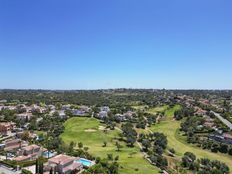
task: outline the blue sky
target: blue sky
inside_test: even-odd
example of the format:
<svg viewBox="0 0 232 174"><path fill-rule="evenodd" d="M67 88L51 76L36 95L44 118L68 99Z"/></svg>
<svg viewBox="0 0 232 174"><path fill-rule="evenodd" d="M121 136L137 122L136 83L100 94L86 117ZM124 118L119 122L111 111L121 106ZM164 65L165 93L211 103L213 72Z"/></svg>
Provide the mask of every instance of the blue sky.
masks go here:
<svg viewBox="0 0 232 174"><path fill-rule="evenodd" d="M37 1L26 0L0 0L0 88L35 89L84 89L117 88L123 87L130 88L156 88L179 89L232 89L232 83L230 79L232 75L232 13L231 9L232 1L228 0L147 0L44 0Z"/></svg>

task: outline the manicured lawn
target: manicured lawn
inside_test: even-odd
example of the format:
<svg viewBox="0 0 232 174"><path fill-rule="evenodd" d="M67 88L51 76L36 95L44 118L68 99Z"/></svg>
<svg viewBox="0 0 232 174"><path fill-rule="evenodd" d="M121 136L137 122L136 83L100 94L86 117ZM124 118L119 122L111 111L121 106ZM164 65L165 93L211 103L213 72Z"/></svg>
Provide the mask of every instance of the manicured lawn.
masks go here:
<svg viewBox="0 0 232 174"><path fill-rule="evenodd" d="M156 114L158 112L162 112L168 109L170 107L168 105L164 105L164 106L149 108L147 112L147 113L154 114Z"/></svg>
<svg viewBox="0 0 232 174"><path fill-rule="evenodd" d="M208 158L212 160L219 160L226 163L230 168L231 171L232 169L232 157L228 155L209 152L211 151L204 150L194 145L189 144L185 141L184 137L179 134L178 130L180 126L180 121L177 121L173 120L171 116L173 115L174 110L178 109L179 105L174 107L175 108L169 109L165 112L167 115L166 120L161 122L161 123L155 125L150 128L153 132L160 132L164 133L167 137L168 141L168 145L170 148L174 148L176 152L178 157L181 157L186 151L194 153L198 158Z"/></svg>
<svg viewBox="0 0 232 174"><path fill-rule="evenodd" d="M120 152L116 152L115 139L113 138L117 137L119 132L117 130L109 131L106 133L101 129L104 125L100 123L97 119L91 118L83 118L75 117L77 118L72 118L65 122L64 127L65 125L65 132L60 137L67 143L73 141L77 143L82 142L85 146L89 147L89 152L95 156L98 156L104 158L109 154L113 154L115 158L118 154L119 158L120 170L120 174L129 174L133 173L138 174L158 174L159 169L151 165L144 159L142 154L137 146L133 148L128 148L124 143L120 142L123 146ZM130 157L130 152L137 152L131 159ZM108 142L107 143L107 147L102 147L104 141ZM137 172L136 169L140 169Z"/></svg>
<svg viewBox="0 0 232 174"><path fill-rule="evenodd" d="M166 108L165 112L165 116L169 118L171 117L171 119L174 115L175 111L182 109L181 108L181 106L179 105L175 105L174 107L170 107Z"/></svg>

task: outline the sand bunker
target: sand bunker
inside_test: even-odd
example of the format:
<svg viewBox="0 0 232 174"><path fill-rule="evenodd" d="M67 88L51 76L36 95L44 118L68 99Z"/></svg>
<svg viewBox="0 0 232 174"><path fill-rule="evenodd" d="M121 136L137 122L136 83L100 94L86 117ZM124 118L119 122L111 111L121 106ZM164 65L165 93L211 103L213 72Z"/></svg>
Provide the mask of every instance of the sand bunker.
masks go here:
<svg viewBox="0 0 232 174"><path fill-rule="evenodd" d="M94 129L86 129L85 132L96 132L96 130Z"/></svg>
<svg viewBox="0 0 232 174"><path fill-rule="evenodd" d="M103 130L101 131L105 130L105 127L104 126L99 126L99 130Z"/></svg>
<svg viewBox="0 0 232 174"><path fill-rule="evenodd" d="M103 126L99 126L98 130L99 129L101 131L110 131L110 129Z"/></svg>

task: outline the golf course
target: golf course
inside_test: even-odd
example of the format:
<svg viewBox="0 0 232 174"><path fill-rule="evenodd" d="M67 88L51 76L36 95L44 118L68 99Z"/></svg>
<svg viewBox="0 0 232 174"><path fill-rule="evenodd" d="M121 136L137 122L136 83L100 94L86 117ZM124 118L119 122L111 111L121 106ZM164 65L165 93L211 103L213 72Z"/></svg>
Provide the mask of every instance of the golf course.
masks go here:
<svg viewBox="0 0 232 174"><path fill-rule="evenodd" d="M180 108L177 104L175 107L166 109L167 108L163 107L167 110L165 112L165 120L161 121L160 123L155 125L150 128L151 131L156 132L160 132L164 133L167 137L168 141L168 146L175 149L177 157L181 158L185 152L190 152L194 153L197 157L198 158L208 158L214 160L219 160L225 163L229 166L230 166L230 170L232 170L232 157L228 155L219 153L214 153L207 150L204 150L191 144L189 144L185 141L185 137L184 137L180 134L178 130L179 130L181 121L179 121L173 120L173 115L175 111L176 110Z"/></svg>
<svg viewBox="0 0 232 174"><path fill-rule="evenodd" d="M159 169L153 166L143 158L143 155L140 150L136 143L134 148L127 147L125 143L121 142L122 147L120 151L118 151L115 145L119 132L117 129L113 130L105 130L104 124L100 123L100 121L94 118L80 117L74 117L76 118L71 118L64 123L65 130L61 137L65 143L69 143L72 141L76 143L81 142L87 147L89 148L89 153L97 157L106 158L108 154L113 154L114 157L119 156L119 161L120 166L119 170L121 174L129 174L133 173L140 174L145 174L150 173L154 174L159 173ZM148 111L149 113L164 112L165 117L161 121L161 122L152 126L143 132L159 132L163 133L167 136L169 148L174 148L176 152L176 156L174 161L176 160L180 161L182 156L186 152L191 152L195 154L199 158L209 158L213 160L219 160L226 163L228 166L232 166L232 159L229 155L213 153L207 150L204 150L194 145L188 144L183 136L179 133L179 129L181 121L177 121L173 119L174 112L182 107L178 105L171 107L165 105L160 107L154 108L150 108ZM102 147L104 142L107 143L106 147Z"/></svg>
<svg viewBox="0 0 232 174"><path fill-rule="evenodd" d="M139 148L137 145L133 148L128 148L125 143L119 142L124 147L118 152L115 144L116 140L114 139L118 136L119 130L108 130L106 133L104 130L104 124L101 124L100 121L94 118L85 118L75 117L77 118L72 118L65 122L64 127L65 125L65 132L60 136L66 144L72 141L76 143L81 142L86 146L89 147L89 152L93 155L97 157L106 158L108 154L113 154L114 157L119 156L119 161L120 166L119 170L120 174L129 174L133 173L138 174L149 174L147 173L157 174L159 173L159 169L152 165L143 158L143 154L141 153ZM103 142L107 142L107 146L102 148Z"/></svg>

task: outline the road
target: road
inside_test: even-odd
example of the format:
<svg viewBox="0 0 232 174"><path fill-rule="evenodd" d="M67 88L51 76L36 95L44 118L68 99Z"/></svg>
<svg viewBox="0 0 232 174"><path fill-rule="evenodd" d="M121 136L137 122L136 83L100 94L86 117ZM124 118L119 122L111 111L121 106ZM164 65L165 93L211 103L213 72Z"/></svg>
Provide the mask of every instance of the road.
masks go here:
<svg viewBox="0 0 232 174"><path fill-rule="evenodd" d="M7 174L19 174L22 172L20 171L12 171L11 169L4 166L0 164L0 173Z"/></svg>
<svg viewBox="0 0 232 174"><path fill-rule="evenodd" d="M211 111L216 117L228 127L232 130L232 123L227 120L228 119L223 118L220 114L213 111Z"/></svg>

